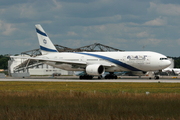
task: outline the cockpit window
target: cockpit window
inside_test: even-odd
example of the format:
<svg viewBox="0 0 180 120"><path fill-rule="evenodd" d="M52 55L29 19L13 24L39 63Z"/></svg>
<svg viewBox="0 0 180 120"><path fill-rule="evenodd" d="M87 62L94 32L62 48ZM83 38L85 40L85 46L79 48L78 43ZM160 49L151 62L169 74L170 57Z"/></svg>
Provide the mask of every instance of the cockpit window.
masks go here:
<svg viewBox="0 0 180 120"><path fill-rule="evenodd" d="M160 58L160 60L169 60L166 58Z"/></svg>

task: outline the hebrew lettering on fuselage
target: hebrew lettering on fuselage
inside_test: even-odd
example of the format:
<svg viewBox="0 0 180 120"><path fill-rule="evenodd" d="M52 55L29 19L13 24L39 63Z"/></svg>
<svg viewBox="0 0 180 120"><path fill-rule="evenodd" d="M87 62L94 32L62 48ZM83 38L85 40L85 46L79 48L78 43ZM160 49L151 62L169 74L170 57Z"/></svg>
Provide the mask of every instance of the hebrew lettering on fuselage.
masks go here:
<svg viewBox="0 0 180 120"><path fill-rule="evenodd" d="M147 55L128 55L127 58L129 60L145 60L147 57Z"/></svg>

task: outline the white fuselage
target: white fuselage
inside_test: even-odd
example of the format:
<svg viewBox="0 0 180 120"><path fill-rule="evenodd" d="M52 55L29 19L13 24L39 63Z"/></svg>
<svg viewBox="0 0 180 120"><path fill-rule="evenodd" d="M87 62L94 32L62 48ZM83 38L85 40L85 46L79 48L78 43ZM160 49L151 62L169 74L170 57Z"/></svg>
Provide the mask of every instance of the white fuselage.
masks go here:
<svg viewBox="0 0 180 120"><path fill-rule="evenodd" d="M128 71L152 71L161 70L168 67L171 63L168 59L167 61L167 57L161 54L155 52L143 51L137 51L133 52L69 52L55 53L39 56L41 58L51 59L58 60L62 60L78 62L86 62L88 66L89 65L94 64L98 64L107 66L106 68L105 66L105 71L108 72ZM47 62L45 63L55 67L70 71L83 71L85 68L83 66L79 65L77 66L76 64L72 65L64 63L59 64L55 62Z"/></svg>

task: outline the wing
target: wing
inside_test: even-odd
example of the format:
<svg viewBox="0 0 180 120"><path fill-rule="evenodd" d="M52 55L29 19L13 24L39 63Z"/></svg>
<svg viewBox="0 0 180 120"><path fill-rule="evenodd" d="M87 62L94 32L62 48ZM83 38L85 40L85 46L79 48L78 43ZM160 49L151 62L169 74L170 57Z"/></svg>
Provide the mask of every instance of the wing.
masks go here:
<svg viewBox="0 0 180 120"><path fill-rule="evenodd" d="M87 62L83 61L69 61L61 59L51 59L46 57L42 58L44 57L30 57L16 56L9 56L12 58L24 59L31 60L36 60L36 61L44 63L49 62L55 62L56 65L61 64L69 64L75 66L86 67L87 66ZM107 68L112 67L111 65L104 64L100 64Z"/></svg>

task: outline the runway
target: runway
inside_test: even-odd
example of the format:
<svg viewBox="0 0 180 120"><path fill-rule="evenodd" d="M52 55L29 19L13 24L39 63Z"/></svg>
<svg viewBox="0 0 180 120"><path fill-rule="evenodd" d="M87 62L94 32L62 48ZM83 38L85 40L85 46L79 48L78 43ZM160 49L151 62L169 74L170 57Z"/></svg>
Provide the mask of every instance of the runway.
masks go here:
<svg viewBox="0 0 180 120"><path fill-rule="evenodd" d="M113 79L104 79L98 80L100 79L85 80L81 80L76 77L61 77L59 78L55 77L56 78L48 77L37 77L39 78L35 77L32 77L28 78L0 78L0 81L18 81L35 82L125 82L142 83L180 83L180 79L179 78L173 79L175 78L161 78L158 80L151 79L145 78L129 78Z"/></svg>

